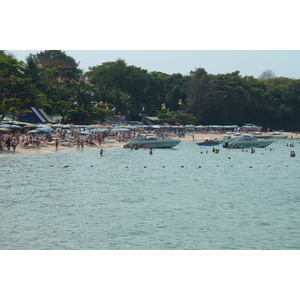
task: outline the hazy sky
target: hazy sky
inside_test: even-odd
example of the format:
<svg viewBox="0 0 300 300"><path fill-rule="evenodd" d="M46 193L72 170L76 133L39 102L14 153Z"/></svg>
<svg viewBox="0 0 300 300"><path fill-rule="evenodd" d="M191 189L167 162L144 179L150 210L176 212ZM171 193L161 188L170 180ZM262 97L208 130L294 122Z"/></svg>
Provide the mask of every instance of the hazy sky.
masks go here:
<svg viewBox="0 0 300 300"><path fill-rule="evenodd" d="M117 60L119 58L124 59L127 64L136 66L149 71L160 71L168 74L179 73L186 75L197 68L204 68L208 73L215 74L219 74L230 73L238 70L242 76L251 76L258 77L264 70L272 70L278 78L279 76L300 79L300 50L200 50L64 50L66 54L71 56L78 62L80 62L79 66L86 72L89 66L93 66L100 65L104 62ZM17 59L24 61L26 57L30 53L35 53L43 50L7 50L14 54Z"/></svg>

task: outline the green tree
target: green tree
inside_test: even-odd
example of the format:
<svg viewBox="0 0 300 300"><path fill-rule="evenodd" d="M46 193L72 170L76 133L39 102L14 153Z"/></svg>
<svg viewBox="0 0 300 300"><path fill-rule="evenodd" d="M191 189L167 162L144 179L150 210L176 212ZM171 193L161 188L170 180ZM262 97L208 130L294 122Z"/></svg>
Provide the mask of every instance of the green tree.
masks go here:
<svg viewBox="0 0 300 300"><path fill-rule="evenodd" d="M25 69L23 63L17 60L10 55L6 55L3 51L0 55L0 109L1 119L3 119L7 114L15 119L20 115L28 112L30 107L36 105L43 106L45 100L42 93L36 92L33 85L31 83L31 78L26 78Z"/></svg>
<svg viewBox="0 0 300 300"><path fill-rule="evenodd" d="M211 78L203 68L199 68L190 73L190 78L188 90L188 96L187 100L186 107L187 112L193 113L197 118L200 124L209 124L212 119L214 118L214 114L211 115L211 112L209 107L208 100L206 96L210 90L210 78Z"/></svg>
<svg viewBox="0 0 300 300"><path fill-rule="evenodd" d="M145 95L145 91L148 85L149 76L146 70L132 66L127 66L124 60L120 59L114 62L107 62L94 67L90 67L88 72L85 74L88 81L95 85L95 89L102 93L102 101L110 101L116 106L119 111L126 111L130 110L137 115L141 108Z"/></svg>
<svg viewBox="0 0 300 300"><path fill-rule="evenodd" d="M167 123L171 125L176 125L183 124L181 125L197 124L197 118L193 115L184 111L179 110L177 111L173 111L159 110L161 111L157 111L157 116L159 119L159 123Z"/></svg>
<svg viewBox="0 0 300 300"><path fill-rule="evenodd" d="M65 51L57 50L46 50L40 52L35 55L30 55L27 59L27 65L32 64L37 64L38 68L43 69L49 69L53 70L55 78L59 81L67 85L72 84L80 79L83 72L79 67L79 63L76 62L75 59L70 56L66 55Z"/></svg>

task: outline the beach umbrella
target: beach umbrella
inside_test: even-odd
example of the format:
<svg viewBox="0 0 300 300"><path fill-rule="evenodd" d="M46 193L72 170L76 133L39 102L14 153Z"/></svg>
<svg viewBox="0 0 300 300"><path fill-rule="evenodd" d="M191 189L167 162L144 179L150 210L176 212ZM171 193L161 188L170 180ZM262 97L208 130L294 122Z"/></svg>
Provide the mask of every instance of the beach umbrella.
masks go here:
<svg viewBox="0 0 300 300"><path fill-rule="evenodd" d="M113 128L112 131L128 131L131 129L125 128Z"/></svg>
<svg viewBox="0 0 300 300"><path fill-rule="evenodd" d="M11 129L10 128L0 127L0 131L5 132L11 131Z"/></svg>
<svg viewBox="0 0 300 300"><path fill-rule="evenodd" d="M11 124L4 124L0 125L0 127L14 129L23 129L23 127L19 125Z"/></svg>
<svg viewBox="0 0 300 300"><path fill-rule="evenodd" d="M45 127L38 127L35 129L41 132L49 132L55 130L50 127L49 128Z"/></svg>
<svg viewBox="0 0 300 300"><path fill-rule="evenodd" d="M35 129L33 130L31 130L27 132L28 134L39 133L40 131Z"/></svg>
<svg viewBox="0 0 300 300"><path fill-rule="evenodd" d="M96 133L97 132L103 132L109 130L107 129L103 129L105 128L101 129L92 129L92 132Z"/></svg>
<svg viewBox="0 0 300 300"><path fill-rule="evenodd" d="M35 127L33 128L40 127L38 125L34 124L28 124L23 127L25 128L30 128Z"/></svg>
<svg viewBox="0 0 300 300"><path fill-rule="evenodd" d="M40 125L36 128L39 130L46 131L52 131L55 130L51 127L47 125Z"/></svg>

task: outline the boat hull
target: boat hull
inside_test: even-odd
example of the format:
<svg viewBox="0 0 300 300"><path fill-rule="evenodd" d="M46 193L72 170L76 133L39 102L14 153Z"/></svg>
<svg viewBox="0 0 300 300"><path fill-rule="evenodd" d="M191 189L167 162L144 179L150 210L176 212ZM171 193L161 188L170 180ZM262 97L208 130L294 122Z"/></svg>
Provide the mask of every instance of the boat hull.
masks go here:
<svg viewBox="0 0 300 300"><path fill-rule="evenodd" d="M130 147L137 148L161 148L172 148L179 144L182 141L178 140L169 139L159 140L146 140L140 139L142 140L136 139L138 140L133 140L127 143L122 147L125 148L132 148Z"/></svg>
<svg viewBox="0 0 300 300"><path fill-rule="evenodd" d="M228 142L223 142L222 146L225 148L239 148L237 149L246 148L264 148L268 146L274 142L273 140L268 140L262 141L264 140L260 140L256 142L254 141L248 141L250 142L245 141L235 142L236 141Z"/></svg>
<svg viewBox="0 0 300 300"><path fill-rule="evenodd" d="M219 142L212 141L210 142L197 142L196 144L199 146L215 146L219 145Z"/></svg>

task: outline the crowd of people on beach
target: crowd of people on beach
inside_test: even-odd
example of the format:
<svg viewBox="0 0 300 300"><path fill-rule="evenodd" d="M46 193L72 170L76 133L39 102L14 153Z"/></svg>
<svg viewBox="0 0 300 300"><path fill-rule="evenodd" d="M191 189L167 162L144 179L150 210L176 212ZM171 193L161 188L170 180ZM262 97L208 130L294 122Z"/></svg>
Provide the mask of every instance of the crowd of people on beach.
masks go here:
<svg viewBox="0 0 300 300"><path fill-rule="evenodd" d="M24 149L33 149L38 150L42 147L45 147L50 145L54 146L57 151L59 146L70 147L76 146L76 150L83 150L84 146L99 147L104 143L117 142L126 142L134 138L141 133L150 133L155 134L160 133L160 135L165 137L174 136L181 138L185 138L186 131L181 129L173 128L154 129L150 128L139 128L135 130L125 130L121 128L116 129L112 128L108 128L102 131L90 129L89 131L80 131L69 128L56 128L55 130L47 132L35 133L27 133L31 131L29 129L20 131L16 130L12 130L9 132L0 133L0 150L16 151L17 146Z"/></svg>

